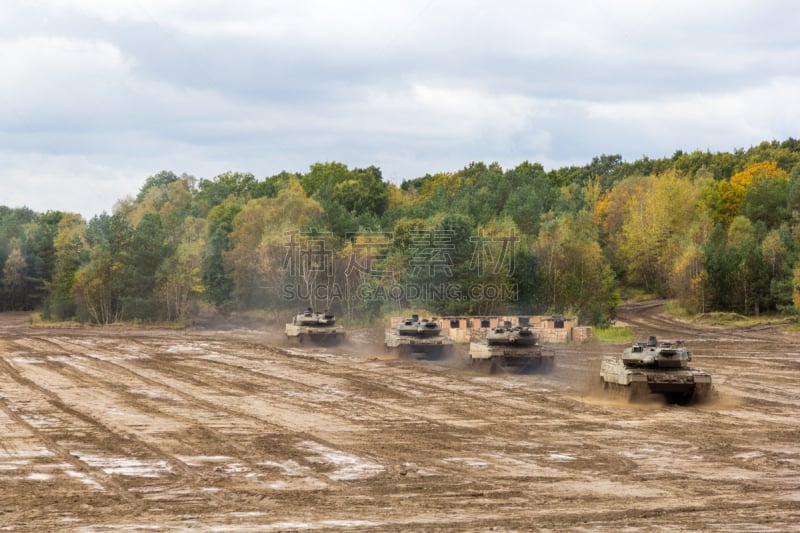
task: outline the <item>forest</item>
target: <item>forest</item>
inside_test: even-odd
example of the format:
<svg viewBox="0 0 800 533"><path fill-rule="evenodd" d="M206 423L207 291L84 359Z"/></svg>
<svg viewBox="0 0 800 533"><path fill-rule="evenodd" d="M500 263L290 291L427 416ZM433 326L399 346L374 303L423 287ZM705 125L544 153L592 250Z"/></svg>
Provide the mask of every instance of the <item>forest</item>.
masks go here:
<svg viewBox="0 0 800 533"><path fill-rule="evenodd" d="M0 207L0 310L39 310L43 319L108 324L120 321L189 321L199 310L213 308L222 313L260 311L283 313L307 307L326 308L355 322L418 308L438 315L551 314L578 316L583 324L609 325L623 294L633 291L673 299L690 314L723 311L747 315L800 313L800 141L791 138L727 152L675 152L672 157L625 162L620 155L601 155L586 165L549 170L527 161L507 170L494 163L474 162L457 171L426 175L397 184L384 180L379 167L351 168L340 162L315 163L304 174L284 172L260 180L250 173L228 172L209 179L163 171L145 179L136 197L120 199L112 211L86 220L76 213L54 211L38 213L24 207Z"/></svg>

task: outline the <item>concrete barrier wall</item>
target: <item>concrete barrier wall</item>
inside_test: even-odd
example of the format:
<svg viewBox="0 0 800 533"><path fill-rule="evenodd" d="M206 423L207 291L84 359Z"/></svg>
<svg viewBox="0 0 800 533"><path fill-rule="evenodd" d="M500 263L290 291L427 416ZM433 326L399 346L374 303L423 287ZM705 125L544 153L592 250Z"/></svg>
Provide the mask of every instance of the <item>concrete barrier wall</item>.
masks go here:
<svg viewBox="0 0 800 533"><path fill-rule="evenodd" d="M435 317L442 328L442 334L448 336L458 343L466 343L483 338L489 330L510 322L512 326L528 326L538 334L542 343L584 342L592 338L592 328L588 326L578 326L577 318L571 317L559 317L534 315L528 316L508 315L498 316L455 316ZM407 317L390 317L390 327L395 328L400 321Z"/></svg>

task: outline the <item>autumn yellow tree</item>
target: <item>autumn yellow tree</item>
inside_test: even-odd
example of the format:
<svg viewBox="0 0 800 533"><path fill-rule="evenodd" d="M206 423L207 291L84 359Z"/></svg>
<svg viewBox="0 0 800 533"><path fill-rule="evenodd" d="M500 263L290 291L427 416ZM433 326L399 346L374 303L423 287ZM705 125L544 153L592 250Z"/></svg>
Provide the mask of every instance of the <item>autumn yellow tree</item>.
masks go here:
<svg viewBox="0 0 800 533"><path fill-rule="evenodd" d="M20 239L12 238L10 244L10 252L3 266L2 273L0 280L1 293L8 304L13 308L18 308L24 302L25 272L28 265L22 252L22 245Z"/></svg>
<svg viewBox="0 0 800 533"><path fill-rule="evenodd" d="M681 236L685 235L692 224L695 216L695 209L703 184L672 173L632 179L630 183L621 182L618 193L616 186L610 196L606 222L610 232L609 238L617 263L618 270L624 274L628 281L649 291L664 296L668 293L668 278L682 251Z"/></svg>
<svg viewBox="0 0 800 533"><path fill-rule="evenodd" d="M567 214L544 223L538 237L535 248L541 273L542 285L538 293L545 310L549 312L577 312L587 319L594 319L614 305L616 297L613 290L613 273L604 258L597 240L597 229L588 210L573 214Z"/></svg>
<svg viewBox="0 0 800 533"><path fill-rule="evenodd" d="M789 177L787 173L778 167L774 161L764 161L749 165L741 171L735 174L728 180L720 181L707 196L707 203L716 214L719 221L726 225L730 223L739 211L748 189L761 180L779 180L788 181Z"/></svg>
<svg viewBox="0 0 800 533"><path fill-rule="evenodd" d="M689 243L682 251L673 265L669 280L671 294L675 296L683 307L691 312L705 312L709 296L707 289L707 274L705 268L705 255L702 248L693 243Z"/></svg>
<svg viewBox="0 0 800 533"><path fill-rule="evenodd" d="M706 270L706 261L705 248L709 241L714 227L714 223L707 213L701 211L696 214L696 218L684 237L676 236L680 244L680 250L676 256L669 277L670 296L675 297L682 306L691 312L704 312L709 306L711 292L708 283L708 274Z"/></svg>
<svg viewBox="0 0 800 533"><path fill-rule="evenodd" d="M185 175L175 181L159 186L153 186L147 189L136 202L130 206L126 215L131 225L135 227L147 213L158 215L161 218L165 233L170 243L176 245L181 242L182 237L183 223L191 204L192 200L194 177Z"/></svg>

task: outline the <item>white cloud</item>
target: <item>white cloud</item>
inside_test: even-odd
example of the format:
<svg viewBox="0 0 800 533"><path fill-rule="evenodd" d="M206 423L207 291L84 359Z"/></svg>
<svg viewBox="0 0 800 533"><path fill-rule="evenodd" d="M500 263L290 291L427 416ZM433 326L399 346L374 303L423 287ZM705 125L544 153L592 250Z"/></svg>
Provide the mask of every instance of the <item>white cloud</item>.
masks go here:
<svg viewBox="0 0 800 533"><path fill-rule="evenodd" d="M138 182L116 163L112 166L105 165L82 155L50 155L35 153L11 153L0 150L0 166L3 170L0 179L3 191L0 204L15 207L28 207L39 212L54 210L81 213L86 219L103 211L110 212L115 201L137 191L146 175Z"/></svg>
<svg viewBox="0 0 800 533"><path fill-rule="evenodd" d="M38 36L11 40L0 41L0 69L4 74L4 83L0 85L0 98L5 104L0 105L3 121L9 121L15 117L24 120L30 115L38 116L44 113L56 120L61 116L70 115L80 110L90 101L95 105L97 96L110 93L117 87L124 87L127 68L119 50L112 44L94 41L74 41L59 37Z"/></svg>
<svg viewBox="0 0 800 533"><path fill-rule="evenodd" d="M800 121L800 108L790 103L800 91L800 78L768 81L763 85L733 92L705 93L675 96L661 100L606 103L590 103L587 107L590 120L597 121L634 130L664 145L671 143L675 148L687 148L686 141L696 143L688 149L712 148L716 150L729 150L762 140L783 139L797 134L797 125Z"/></svg>

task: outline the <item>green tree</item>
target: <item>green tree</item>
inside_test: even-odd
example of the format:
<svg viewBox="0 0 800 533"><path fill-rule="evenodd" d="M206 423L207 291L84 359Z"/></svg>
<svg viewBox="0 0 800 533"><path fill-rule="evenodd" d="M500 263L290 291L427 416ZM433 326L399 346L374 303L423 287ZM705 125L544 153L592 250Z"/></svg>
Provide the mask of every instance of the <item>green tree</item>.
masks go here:
<svg viewBox="0 0 800 533"><path fill-rule="evenodd" d="M532 164L526 161L515 168L507 172L504 180L508 189L505 201L500 212L501 216L510 216L522 234L537 235L539 230L541 219L544 214L553 210L557 204L560 195L558 189L552 185L540 164Z"/></svg>
<svg viewBox="0 0 800 533"><path fill-rule="evenodd" d="M302 177L300 183L305 192L308 197L313 197L326 183L330 186L346 181L349 177L350 173L346 165L336 162L329 162L325 163L316 163L311 166L309 172Z"/></svg>
<svg viewBox="0 0 800 533"><path fill-rule="evenodd" d="M496 219L485 225L478 228L471 237L470 249L471 257L467 275L468 282L467 287L470 305L467 310L470 314L489 315L515 307L519 300L519 287L515 277L521 237L519 229L510 217ZM459 246L464 246L468 243L459 243Z"/></svg>
<svg viewBox="0 0 800 533"><path fill-rule="evenodd" d="M125 310L124 319L153 319L160 318L158 297L154 293L157 281L156 275L162 264L172 254L172 247L167 244L167 239L159 216L148 212L141 220L131 234L130 243L124 261L126 282L121 295L123 299L122 304Z"/></svg>
<svg viewBox="0 0 800 533"><path fill-rule="evenodd" d="M264 182L258 182L251 173L227 172L216 176L213 180L201 179L198 186L199 190L193 198L203 213L207 213L211 216L210 211L215 207L220 205L230 197L242 204L251 199L267 195L269 188Z"/></svg>
<svg viewBox="0 0 800 533"><path fill-rule="evenodd" d="M126 293L126 265L130 243L133 232L126 218L118 213L110 216L104 213L91 219L86 230L86 239L90 249L88 261L76 272L73 288L77 300L79 313L96 323L107 324L121 320L124 316L124 297Z"/></svg>
<svg viewBox="0 0 800 533"><path fill-rule="evenodd" d="M792 301L796 312L800 312L800 265L797 265L794 269L792 279Z"/></svg>
<svg viewBox="0 0 800 533"><path fill-rule="evenodd" d="M705 196L705 203L717 221L726 225L730 223L733 218L739 214L744 200L749 189L759 184L763 185L762 189L756 192L752 200L772 201L775 191L782 187L761 183L765 181L781 181L785 182L789 180L788 174L777 166L774 162L763 161L749 165L744 169L731 176L730 180L724 180L712 186ZM751 204L750 208L756 216L763 214L761 209L757 206Z"/></svg>
<svg viewBox="0 0 800 533"><path fill-rule="evenodd" d="M153 188L162 189L174 182L180 180L172 171L162 171L147 178L144 184L141 188L136 199L137 202L142 202L149 190Z"/></svg>
<svg viewBox="0 0 800 533"><path fill-rule="evenodd" d="M758 179L745 192L741 203L739 212L753 222L762 222L770 229L778 228L790 218L790 209L787 200L789 196L790 181L782 179Z"/></svg>
<svg viewBox="0 0 800 533"><path fill-rule="evenodd" d="M412 259L412 271L410 279L427 282L436 287L457 288L457 294L462 295L462 299L450 298L446 293L433 299L430 307L438 313L452 315L468 313L478 302L471 300L470 285L474 280L474 272L471 268L473 253L473 248L470 244L475 236L474 227L470 219L463 215L446 213L434 219L429 244L418 241L414 243L415 255Z"/></svg>
<svg viewBox="0 0 800 533"><path fill-rule="evenodd" d="M370 213L380 217L384 212L388 203L388 191L387 184L383 181L380 169L374 166L363 169L353 169L349 174L348 178L335 184L332 191L332 199L340 204L349 212L356 216Z"/></svg>
<svg viewBox="0 0 800 533"><path fill-rule="evenodd" d="M84 220L78 215L70 214L64 214L58 225L58 231L53 242L55 252L54 271L51 280L47 285L48 293L43 306L42 315L45 319L65 320L75 318L77 311L73 291L75 276L82 264L88 261L88 250L84 238L86 227Z"/></svg>
<svg viewBox="0 0 800 533"><path fill-rule="evenodd" d="M55 249L54 242L63 213L56 211L38 215L35 221L25 225L26 238L22 248L28 265L26 272L25 307L31 309L39 305L47 298L47 283L53 278L55 266Z"/></svg>
<svg viewBox="0 0 800 533"><path fill-rule="evenodd" d="M231 272L226 268L224 259L225 253L231 250L232 246L230 235L234 228L233 221L241 210L241 206L231 199L214 207L209 214L205 239L205 248L202 259L203 284L205 288L204 293L207 299L220 310L225 311L231 310L235 304L234 291L235 284Z"/></svg>
<svg viewBox="0 0 800 533"><path fill-rule="evenodd" d="M761 247L757 239L757 229L746 217L738 216L733 219L726 232L721 226L716 229L705 250L706 266L713 309L734 310L744 314L757 314L772 305L770 294L770 276L768 266L761 254Z"/></svg>
<svg viewBox="0 0 800 533"><path fill-rule="evenodd" d="M344 239L348 233L356 232L360 228L377 230L380 226L380 221L388 206L389 198L389 188L387 183L383 182L380 169L374 166L363 169L349 170L344 164L333 162L323 164L319 163L311 166L310 172L301 178L301 185L308 196L314 198L322 205L326 216L325 224L339 239Z"/></svg>

